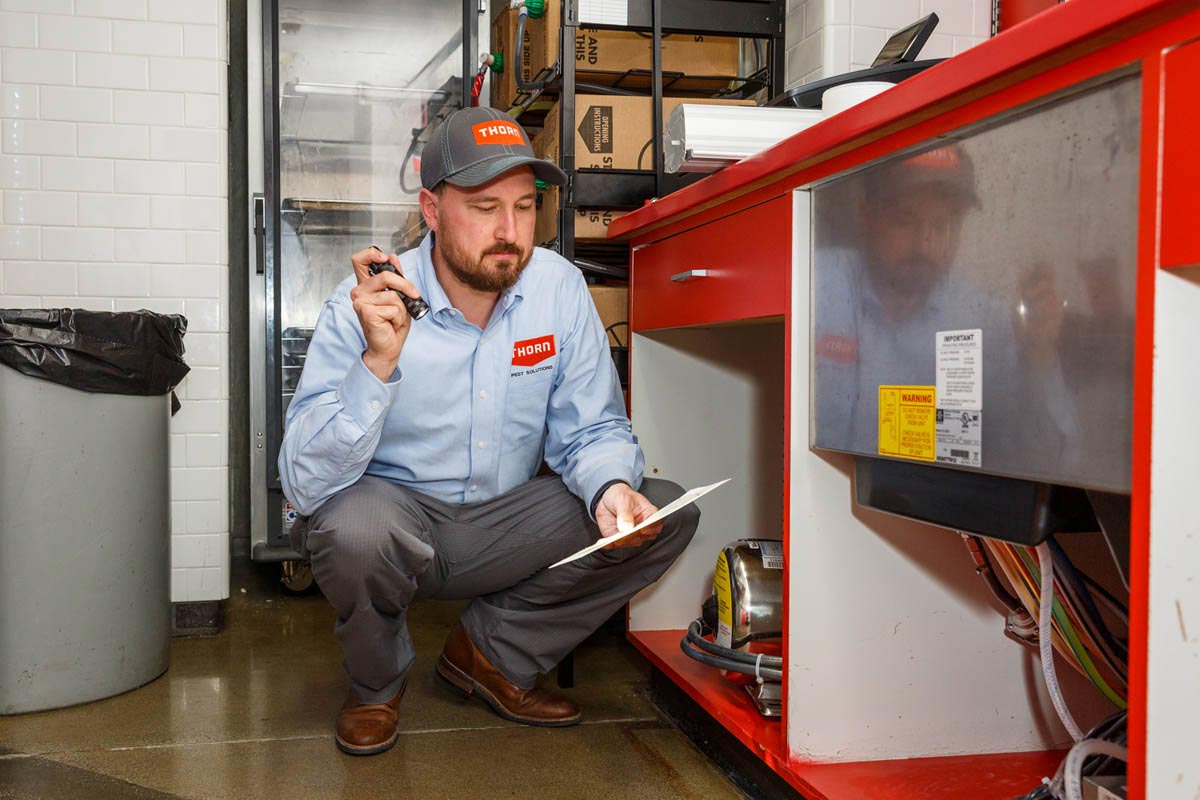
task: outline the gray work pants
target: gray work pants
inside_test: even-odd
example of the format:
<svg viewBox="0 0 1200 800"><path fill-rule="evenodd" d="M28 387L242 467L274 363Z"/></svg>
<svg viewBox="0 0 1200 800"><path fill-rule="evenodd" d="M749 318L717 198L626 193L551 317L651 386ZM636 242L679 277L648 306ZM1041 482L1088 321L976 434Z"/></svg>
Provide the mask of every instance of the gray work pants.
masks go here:
<svg viewBox="0 0 1200 800"><path fill-rule="evenodd" d="M462 624L479 650L512 683L528 689L640 590L658 579L686 547L697 527L700 511L692 504L665 519L663 531L656 539L635 547L604 549L551 571L546 567L597 540L599 532L580 499L570 493L557 475L538 477L490 501L460 505L443 502L377 477L365 476L292 527L292 546L311 561L316 582L337 611L336 626L352 691L361 703L382 703L394 697L415 657L404 617L413 600L473 598L462 614ZM684 493L678 484L646 478L639 490L660 509Z"/></svg>

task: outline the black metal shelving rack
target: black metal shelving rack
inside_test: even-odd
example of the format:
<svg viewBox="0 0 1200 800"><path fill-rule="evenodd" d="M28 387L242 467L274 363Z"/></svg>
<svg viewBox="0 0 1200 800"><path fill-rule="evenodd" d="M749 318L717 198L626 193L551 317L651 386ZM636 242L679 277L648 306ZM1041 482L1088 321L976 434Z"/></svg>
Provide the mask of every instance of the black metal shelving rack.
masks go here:
<svg viewBox="0 0 1200 800"><path fill-rule="evenodd" d="M662 36L666 33L752 38L764 40L769 44L763 79L743 81L742 93L745 97L766 86L768 97L779 93L784 85L784 36L785 0L627 0L628 24L620 27L580 22L579 0L564 0L559 35L559 164L568 176L568 185L560 192L558 238L559 253L574 263L577 257L573 218L577 209L606 208L638 208L647 198L663 196L704 176L693 174L665 174L661 144L652 148L654 168L650 171L575 169L574 125L576 89L575 31L582 23L590 27L649 32L652 42L650 93L652 100L652 132L663 131L663 99Z"/></svg>

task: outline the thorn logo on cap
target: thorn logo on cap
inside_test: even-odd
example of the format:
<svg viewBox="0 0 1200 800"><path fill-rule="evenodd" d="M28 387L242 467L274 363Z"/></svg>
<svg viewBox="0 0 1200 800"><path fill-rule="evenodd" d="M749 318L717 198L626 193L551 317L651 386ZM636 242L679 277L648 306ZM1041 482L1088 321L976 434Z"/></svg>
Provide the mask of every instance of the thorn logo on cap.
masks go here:
<svg viewBox="0 0 1200 800"><path fill-rule="evenodd" d="M489 121L476 124L472 126L475 141L477 145L524 145L525 141L521 129L515 123L503 121Z"/></svg>

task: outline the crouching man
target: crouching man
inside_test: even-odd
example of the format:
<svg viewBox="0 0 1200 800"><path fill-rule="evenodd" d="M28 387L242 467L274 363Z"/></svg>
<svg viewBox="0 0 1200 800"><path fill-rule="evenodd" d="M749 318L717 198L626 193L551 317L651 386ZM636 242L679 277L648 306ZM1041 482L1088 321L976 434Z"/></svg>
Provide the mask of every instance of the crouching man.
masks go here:
<svg viewBox="0 0 1200 800"><path fill-rule="evenodd" d="M522 127L489 107L457 111L434 133L422 156L420 206L430 232L420 246L397 257L371 248L352 255L353 276L342 282L322 310L287 419L279 466L285 493L302 515L291 532L293 546L311 561L316 581L334 607L351 692L336 721L336 742L348 754L382 753L396 743L398 708L415 655L404 620L411 603L422 598L471 598L437 662L437 672L460 691L477 696L505 719L532 725L565 726L580 722L582 712L570 699L537 686L537 679L670 566L691 540L700 514L693 505L609 547L551 571L547 566L604 536L628 529L683 493L675 483L642 477L644 460L625 412L606 336L579 270L559 256L533 246L537 178L562 186L566 177L556 166L535 157ZM425 299L430 312L418 321L411 318L399 294ZM385 260L399 272L370 275L369 265ZM535 478L544 459L556 474Z"/></svg>

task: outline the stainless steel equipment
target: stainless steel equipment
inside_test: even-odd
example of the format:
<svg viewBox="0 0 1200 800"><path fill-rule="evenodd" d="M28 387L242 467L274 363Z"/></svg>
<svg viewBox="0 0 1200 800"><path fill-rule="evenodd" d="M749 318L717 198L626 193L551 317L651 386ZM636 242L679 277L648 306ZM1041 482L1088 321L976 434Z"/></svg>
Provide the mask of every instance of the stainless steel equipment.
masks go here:
<svg viewBox="0 0 1200 800"><path fill-rule="evenodd" d="M303 372L308 345L323 303L350 273L349 255L374 244L400 252L416 244L425 231L416 199L420 184L415 160L431 127L469 98L478 50L479 0L445 4L415 0L263 0L261 8L261 52L251 56L251 67L261 57L261 125L252 113L251 139L258 126L263 155L251 160L251 189L256 189L254 215L256 269L251 276L251 502L252 556L257 560L275 561L296 558L287 541L287 529L295 514L282 495L276 464L286 411Z"/></svg>
<svg viewBox="0 0 1200 800"><path fill-rule="evenodd" d="M1133 382L1133 349L1141 77L1126 72L1083 86L815 186L812 190L813 446L909 465L927 464L961 472L1125 494L1130 492ZM895 502L882 507L908 514Z"/></svg>
<svg viewBox="0 0 1200 800"><path fill-rule="evenodd" d="M782 542L773 540L743 539L730 544L719 554L714 572L713 593L717 600L716 644L744 651L751 642L766 639L777 639L782 636L783 624L782 593L783 553Z"/></svg>
<svg viewBox="0 0 1200 800"><path fill-rule="evenodd" d="M727 679L744 687L763 716L778 717L781 713L783 605L783 543L777 540L740 539L723 548L717 559L712 580L712 594L704 604L701 618L692 623L681 642L681 648L686 655L702 663L722 669Z"/></svg>

